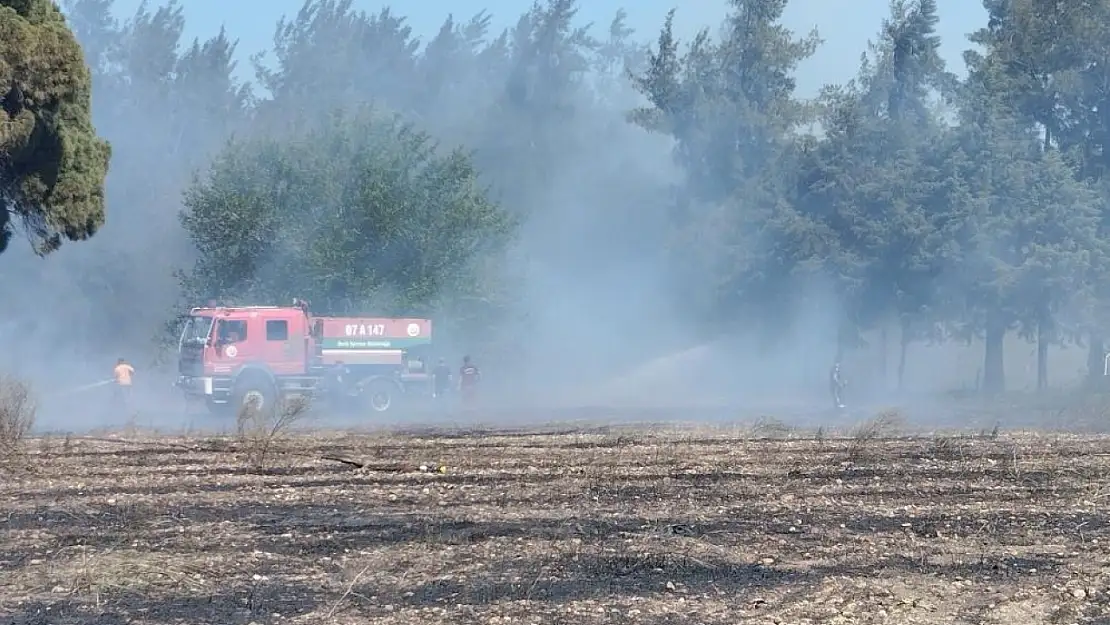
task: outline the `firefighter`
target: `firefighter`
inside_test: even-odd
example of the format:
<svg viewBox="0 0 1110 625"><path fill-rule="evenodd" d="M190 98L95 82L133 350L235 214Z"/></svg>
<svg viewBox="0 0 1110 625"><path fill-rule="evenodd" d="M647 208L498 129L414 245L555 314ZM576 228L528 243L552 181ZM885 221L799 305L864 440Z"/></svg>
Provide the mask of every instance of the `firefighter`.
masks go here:
<svg viewBox="0 0 1110 625"><path fill-rule="evenodd" d="M839 361L834 363L830 373L830 391L833 397L836 408L841 409L845 408L842 398L842 392L846 384L842 375Z"/></svg>
<svg viewBox="0 0 1110 625"><path fill-rule="evenodd" d="M134 368L123 358L119 358L113 370L113 379L115 383L114 394L114 399L116 404L121 410L128 411L130 407L131 399L131 392L134 373Z"/></svg>
<svg viewBox="0 0 1110 625"><path fill-rule="evenodd" d="M348 398L348 381L347 370L344 361L338 359L328 371L325 380L326 387L329 394L336 409L341 410L346 407Z"/></svg>
<svg viewBox="0 0 1110 625"><path fill-rule="evenodd" d="M477 384L480 379L480 369L472 362L471 357L468 355L463 357L463 364L460 369L459 390L463 400L468 405L472 405L474 398Z"/></svg>
<svg viewBox="0 0 1110 625"><path fill-rule="evenodd" d="M433 379L433 397L437 399L442 399L446 397L450 385L451 377L451 372L450 368L447 364L446 359L441 357L438 362L432 373Z"/></svg>

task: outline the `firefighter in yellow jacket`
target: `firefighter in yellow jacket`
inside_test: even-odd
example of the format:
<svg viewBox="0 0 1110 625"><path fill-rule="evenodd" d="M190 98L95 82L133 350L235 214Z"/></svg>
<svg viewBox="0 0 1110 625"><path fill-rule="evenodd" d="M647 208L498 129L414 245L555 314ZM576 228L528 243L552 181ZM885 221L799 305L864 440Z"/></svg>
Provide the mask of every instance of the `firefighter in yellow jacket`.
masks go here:
<svg viewBox="0 0 1110 625"><path fill-rule="evenodd" d="M131 394L133 378L135 372L133 367L123 358L119 358L113 370L113 377L115 384L115 403L123 410L129 410L131 402Z"/></svg>

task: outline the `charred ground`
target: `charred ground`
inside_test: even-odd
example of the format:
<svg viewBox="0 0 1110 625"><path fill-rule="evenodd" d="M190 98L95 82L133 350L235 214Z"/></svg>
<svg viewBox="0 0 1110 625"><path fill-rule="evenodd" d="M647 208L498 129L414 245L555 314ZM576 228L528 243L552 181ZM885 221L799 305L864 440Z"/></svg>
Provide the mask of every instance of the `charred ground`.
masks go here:
<svg viewBox="0 0 1110 625"><path fill-rule="evenodd" d="M0 538L0 623L469 623L713 623L756 622L887 623L1100 622L1110 589L1108 514L1110 437L1007 432L898 437L880 420L846 435L797 431L769 421L754 427L637 427L545 432L300 432L289 436L270 470L245 469L240 442L227 437L124 435L47 437L30 442L31 470L4 481ZM366 466L360 468L323 458L340 457Z"/></svg>

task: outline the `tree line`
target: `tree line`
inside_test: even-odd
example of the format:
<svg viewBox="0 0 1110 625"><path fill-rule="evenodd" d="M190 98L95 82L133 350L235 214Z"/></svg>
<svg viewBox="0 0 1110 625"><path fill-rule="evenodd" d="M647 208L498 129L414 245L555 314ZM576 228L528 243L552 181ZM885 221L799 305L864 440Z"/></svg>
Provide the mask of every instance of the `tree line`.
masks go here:
<svg viewBox="0 0 1110 625"><path fill-rule="evenodd" d="M805 99L796 90L797 67L820 50L819 33L794 34L780 22L788 0L732 0L725 20L679 42L671 11L652 41L638 40L620 12L604 30L580 23L575 0L538 1L511 29L491 33L489 14L449 20L425 43L393 9L362 13L345 0L309 0L298 14L279 23L267 58L256 57L252 84L236 80L235 42L227 33L181 46L184 17L179 3L141 9L122 25L112 18L112 0L65 0L64 11L92 73L93 122L112 144L105 227L91 240L62 249L46 284L97 305L79 308L92 341L138 298L151 303L123 333L138 341L182 302L214 298L277 301L303 296L338 315L366 309L444 316L457 334L488 339L548 323L536 292L537 274L553 289L572 279L605 310L618 310L635 277L653 280L651 306L673 306L708 335L756 331L769 342L789 335L816 286L830 292L838 350L852 350L869 329L897 326L904 358L915 341L984 340L983 387L1004 390L1003 338L1014 331L1038 345L1038 386L1048 386L1048 346L1068 343L1089 349L1091 380L1100 380L1110 299L1107 167L1110 2L1073 3L1060 7L1030 0L984 0L989 22L971 34L962 76L940 59L935 0L895 0L852 80ZM27 272L28 261L5 261L11 270Z"/></svg>

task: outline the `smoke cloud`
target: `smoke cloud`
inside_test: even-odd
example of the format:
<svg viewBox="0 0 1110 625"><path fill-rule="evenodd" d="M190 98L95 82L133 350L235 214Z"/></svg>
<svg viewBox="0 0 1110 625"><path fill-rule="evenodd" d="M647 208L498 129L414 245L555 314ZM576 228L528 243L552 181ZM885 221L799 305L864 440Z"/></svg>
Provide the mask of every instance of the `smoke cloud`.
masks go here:
<svg viewBox="0 0 1110 625"><path fill-rule="evenodd" d="M505 406L676 405L780 406L827 404L826 371L836 355L840 298L821 281L794 295L777 315L789 320L788 331L772 334L741 314L727 323L708 323L688 294L715 289L717 275L692 273L675 262L674 197L689 173L676 163L674 139L629 123L628 112L645 104L624 70L644 71L647 45L655 46L664 11L629 7L625 22L586 24L569 2L542 3L532 17L503 14L456 15L440 29L412 30L402 8L362 11L343 2L309 2L313 10L288 14L267 51L240 49L235 32L210 32L196 42L184 39L190 14L180 4L144 5L121 21L111 0L67 0L63 6L94 70L94 122L113 147L106 226L89 242L67 245L44 260L33 256L27 246L13 245L0 262L4 296L0 365L31 378L47 397L49 425L71 430L113 420L87 408L106 399L106 388L80 389L108 376L117 357L129 358L138 370L140 411L156 426L180 425L180 403L170 386L176 373L172 349L156 341L181 304L175 272L189 267L194 252L178 220L183 191L231 136L280 132L283 123L306 110L373 102L403 115L449 148L461 145L471 150L490 192L522 221L509 258L521 281L514 318L505 320L500 348L488 351L454 336L441 349L453 361L472 352L487 374L489 392ZM870 346L850 356L858 385L880 399L891 390L897 339L872 336ZM676 32L686 43L703 26L716 36L725 8L723 1L679 6ZM921 348L906 375L922 392L942 390L936 370L955 357ZM807 97L837 65L836 80L849 78L866 41L855 41L850 73L821 48L804 67ZM239 61L254 52L266 52L257 71ZM810 11L801 2L791 5L791 21ZM876 8L874 36L886 6Z"/></svg>

